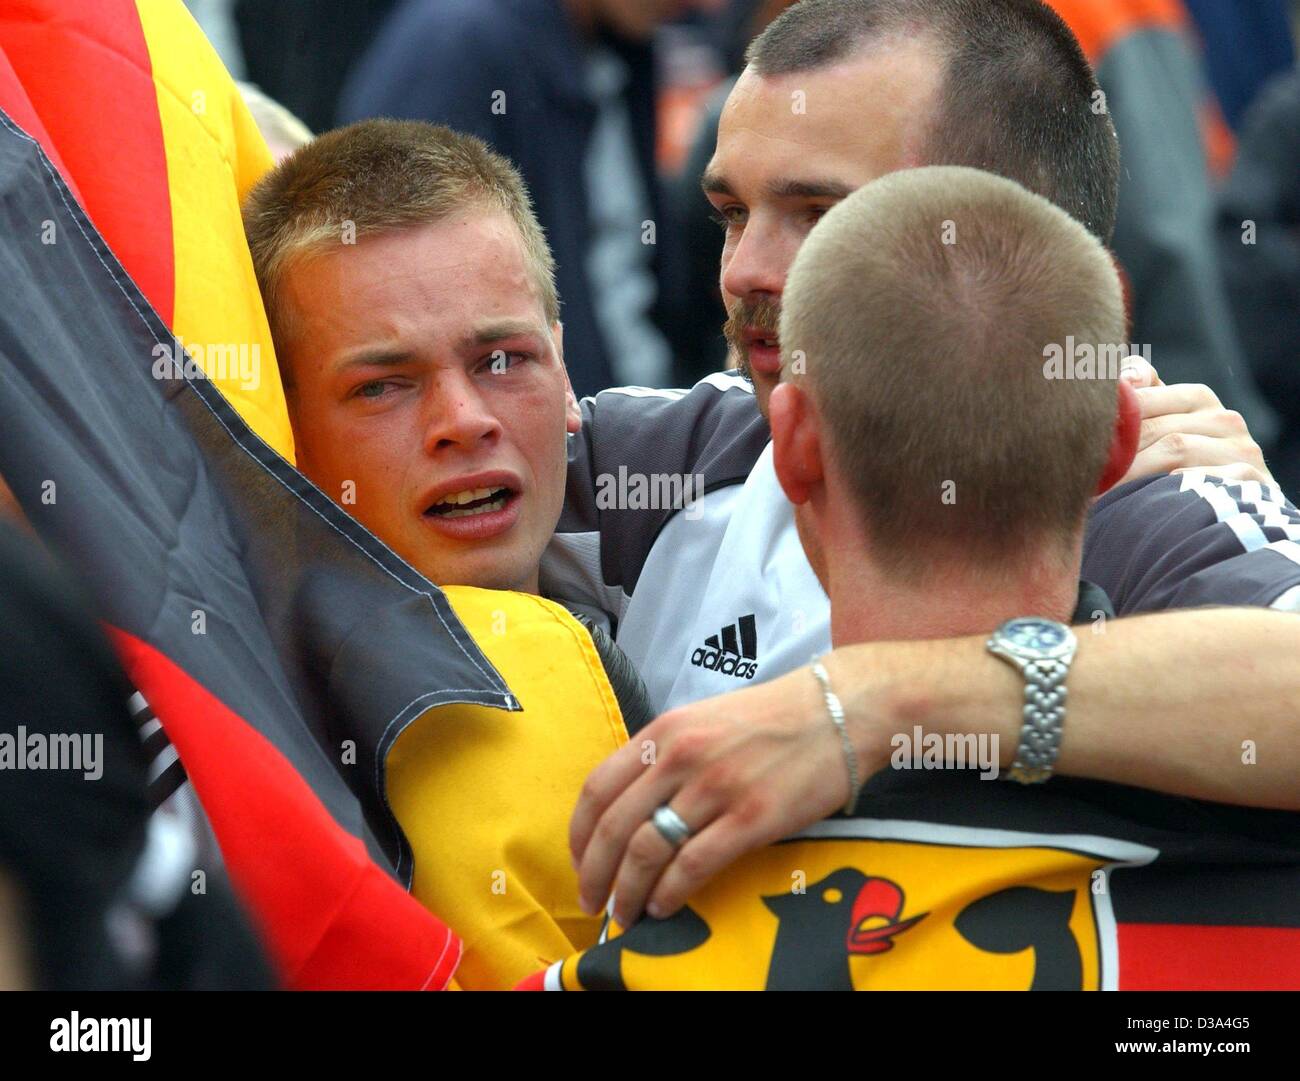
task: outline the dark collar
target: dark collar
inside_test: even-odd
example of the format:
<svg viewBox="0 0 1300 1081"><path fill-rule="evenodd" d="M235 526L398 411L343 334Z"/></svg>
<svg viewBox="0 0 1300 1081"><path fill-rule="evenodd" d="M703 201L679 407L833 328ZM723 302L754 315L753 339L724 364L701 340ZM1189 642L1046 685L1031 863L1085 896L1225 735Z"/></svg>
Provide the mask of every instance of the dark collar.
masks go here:
<svg viewBox="0 0 1300 1081"><path fill-rule="evenodd" d="M1094 622L1099 611L1106 619L1116 618L1116 614L1109 598L1103 589L1098 586L1080 578L1076 607L1070 622L1077 625Z"/></svg>

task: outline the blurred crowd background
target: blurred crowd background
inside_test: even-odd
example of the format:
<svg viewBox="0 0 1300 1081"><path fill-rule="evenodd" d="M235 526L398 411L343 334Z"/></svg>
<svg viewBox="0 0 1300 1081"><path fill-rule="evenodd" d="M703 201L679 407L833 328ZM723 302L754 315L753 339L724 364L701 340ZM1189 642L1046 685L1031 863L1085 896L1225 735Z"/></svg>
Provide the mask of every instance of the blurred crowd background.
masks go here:
<svg viewBox="0 0 1300 1081"><path fill-rule="evenodd" d="M722 239L698 186L711 154L722 101L742 67L745 47L792 0L186 0L234 76L254 85L315 132L369 116L417 117L475 133L517 162L556 254L569 371L580 396L611 385L682 386L727 364L717 266ZM1123 269L1132 317L1131 343L1145 348L1165 381L1206 383L1247 421L1284 490L1300 493L1300 84L1294 46L1300 0L1050 0L1075 32L1094 66L1121 139L1123 169L1115 253ZM270 116L261 123L282 153L306 134L288 116Z"/></svg>

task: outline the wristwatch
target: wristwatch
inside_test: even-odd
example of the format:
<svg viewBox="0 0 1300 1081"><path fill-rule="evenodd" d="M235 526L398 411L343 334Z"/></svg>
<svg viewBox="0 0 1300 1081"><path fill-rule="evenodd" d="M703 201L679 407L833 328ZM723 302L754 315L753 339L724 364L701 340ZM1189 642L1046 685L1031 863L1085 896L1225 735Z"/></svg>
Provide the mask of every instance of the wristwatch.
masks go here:
<svg viewBox="0 0 1300 1081"><path fill-rule="evenodd" d="M1041 783L1050 776L1059 751L1067 692L1065 681L1078 646L1076 637L1068 626L1046 618L1030 616L1010 619L995 630L986 645L989 652L1019 669L1025 681L1023 719L1016 755L1008 776L1023 784Z"/></svg>

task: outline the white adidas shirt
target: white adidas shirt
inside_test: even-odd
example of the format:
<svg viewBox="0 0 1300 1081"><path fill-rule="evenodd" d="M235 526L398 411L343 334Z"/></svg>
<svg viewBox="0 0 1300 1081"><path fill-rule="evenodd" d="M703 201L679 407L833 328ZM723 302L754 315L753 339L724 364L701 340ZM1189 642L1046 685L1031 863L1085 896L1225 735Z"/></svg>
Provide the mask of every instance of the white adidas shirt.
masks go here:
<svg viewBox="0 0 1300 1081"><path fill-rule="evenodd" d="M667 523L650 553L633 596L625 607L616 640L640 671L657 711L730 691L790 671L830 649L829 601L805 557L795 529L792 508L778 485L769 442L744 485L730 486L702 500L704 514L694 522L680 513ZM755 641L751 668L739 621L752 621Z"/></svg>

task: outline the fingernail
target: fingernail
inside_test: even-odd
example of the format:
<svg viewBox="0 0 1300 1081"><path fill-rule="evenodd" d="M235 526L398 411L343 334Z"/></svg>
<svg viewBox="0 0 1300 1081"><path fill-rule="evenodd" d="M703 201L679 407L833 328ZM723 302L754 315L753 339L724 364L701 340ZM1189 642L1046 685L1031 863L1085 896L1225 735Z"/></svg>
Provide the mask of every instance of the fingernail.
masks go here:
<svg viewBox="0 0 1300 1081"><path fill-rule="evenodd" d="M1122 368L1119 374L1121 379L1126 379L1129 381L1134 381L1139 376L1139 370L1135 367L1128 367Z"/></svg>
<svg viewBox="0 0 1300 1081"><path fill-rule="evenodd" d="M596 908L586 895L580 895L579 900L580 907L584 914L593 917L596 913Z"/></svg>
<svg viewBox="0 0 1300 1081"><path fill-rule="evenodd" d="M658 919L663 919L663 905L652 901L647 906L646 912L651 918Z"/></svg>

